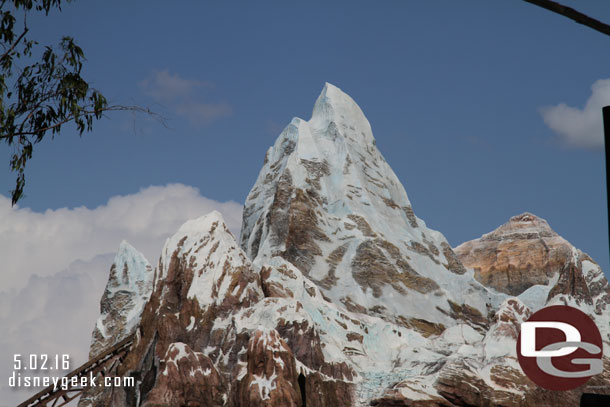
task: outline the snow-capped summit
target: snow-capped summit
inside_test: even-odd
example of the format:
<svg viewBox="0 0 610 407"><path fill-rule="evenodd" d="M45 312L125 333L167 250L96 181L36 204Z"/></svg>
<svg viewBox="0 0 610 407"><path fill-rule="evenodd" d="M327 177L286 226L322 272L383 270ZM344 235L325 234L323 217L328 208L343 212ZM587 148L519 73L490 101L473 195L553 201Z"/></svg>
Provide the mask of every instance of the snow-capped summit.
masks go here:
<svg viewBox="0 0 610 407"><path fill-rule="evenodd" d="M472 319L481 321L487 313L486 304L490 302L485 289L468 275L443 235L426 227L425 223L415 215L404 188L377 148L368 121L356 103L336 86L326 84L314 107L312 118L308 121L296 118L284 129L273 146L267 152L265 163L245 203L241 240L242 247L256 264L263 264L277 257L294 265L321 289L328 298L354 312L380 316L393 321L417 318L431 324L453 325L457 309L467 304L472 310ZM429 306L430 298L434 298L434 306Z"/></svg>
<svg viewBox="0 0 610 407"><path fill-rule="evenodd" d="M362 137L362 142L369 144L375 143L372 133L370 124L361 109L352 98L337 87L329 83L325 83L321 93L318 97L314 105L312 116L309 123L313 129L324 132L332 122L339 126L346 125L354 128L355 132Z"/></svg>
<svg viewBox="0 0 610 407"><path fill-rule="evenodd" d="M103 350L123 339L133 332L140 320L141 313L150 296L152 290L153 270L149 263L144 256L126 241L122 241L120 245L110 270L109 279L100 303L101 314L96 323L92 336L92 341L90 351L90 357L95 356Z"/></svg>
<svg viewBox="0 0 610 407"><path fill-rule="evenodd" d="M158 268L159 272L152 289L157 290L164 285L171 285L177 277L176 272L177 268L186 267L180 283L180 289L186 292L186 299L196 299L200 307L204 307L212 304L219 305L237 293L240 302L247 297L262 294L256 284L239 285L232 272L242 270L250 267L250 261L239 247L218 211L213 211L205 216L185 222L173 236L168 238L162 250L162 254ZM160 307L167 293L172 291L161 292Z"/></svg>
<svg viewBox="0 0 610 407"><path fill-rule="evenodd" d="M120 244L113 263L110 268L109 278L100 302L101 313L96 322L92 335L92 339L89 351L89 357L92 358L98 355L135 332L141 320L143 310L151 295L154 274L151 266L145 257L124 239ZM103 396L101 388L91 387L84 393L79 402L79 407L86 407L98 405L96 400Z"/></svg>
<svg viewBox="0 0 610 407"><path fill-rule="evenodd" d="M109 292L115 292L121 290L125 290L144 295L150 292L150 287L146 286L152 279L151 267L147 259L142 254L126 241L124 239L120 244L113 264L120 272L111 273L111 278L108 283L107 288Z"/></svg>

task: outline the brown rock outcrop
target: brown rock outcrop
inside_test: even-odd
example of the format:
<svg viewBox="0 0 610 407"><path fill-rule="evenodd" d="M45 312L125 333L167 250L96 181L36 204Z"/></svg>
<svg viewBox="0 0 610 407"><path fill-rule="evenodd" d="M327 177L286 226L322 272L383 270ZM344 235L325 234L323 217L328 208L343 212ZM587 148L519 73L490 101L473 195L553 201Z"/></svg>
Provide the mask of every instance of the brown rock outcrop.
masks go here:
<svg viewBox="0 0 610 407"><path fill-rule="evenodd" d="M246 334L239 334L230 326L215 329L214 321L230 319L231 313L250 306L263 297L259 276L254 273L248 260L238 247L219 214L215 212L197 220L188 222L167 242L158 266L152 295L143 312L136 342L117 372L120 376L132 376L136 378L136 388L109 388L101 400L107 404L110 399L113 406L141 405L146 406L169 405L207 406L222 406L230 388L231 370L240 358L239 349L247 344L248 338Z"/></svg>
<svg viewBox="0 0 610 407"><path fill-rule="evenodd" d="M234 405L244 407L302 407L302 395L299 387L298 376L294 357L286 343L275 330L267 331L257 330L248 342L246 365L240 373L241 378L234 393Z"/></svg>
<svg viewBox="0 0 610 407"><path fill-rule="evenodd" d="M533 285L540 284L548 284L553 275L561 271L570 258L572 246L564 239L552 230L545 220L529 213L526 213L512 217L509 221L492 232L484 235L480 238L462 244L455 248L455 252L464 266L474 269L476 279L483 284L510 295L518 295Z"/></svg>
<svg viewBox="0 0 610 407"><path fill-rule="evenodd" d="M151 407L160 405L173 406L199 406L204 407L220 406L224 405L223 396L226 390L222 379L210 358L199 352L194 352L188 345L179 342L170 344L160 364L156 384L146 396L146 400L141 407Z"/></svg>

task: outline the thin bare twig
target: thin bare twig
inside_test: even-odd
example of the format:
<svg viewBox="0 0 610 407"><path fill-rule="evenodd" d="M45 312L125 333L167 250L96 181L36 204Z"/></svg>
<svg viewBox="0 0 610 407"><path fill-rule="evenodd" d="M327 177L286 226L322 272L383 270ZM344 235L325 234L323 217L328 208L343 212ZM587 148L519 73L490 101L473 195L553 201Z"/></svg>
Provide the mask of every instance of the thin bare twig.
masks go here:
<svg viewBox="0 0 610 407"><path fill-rule="evenodd" d="M98 111L94 110L82 110L79 115L83 115L100 113L104 113L110 111L129 111L148 114L158 120L166 128L166 119L159 114L154 112L147 108L143 108L138 106L131 106L115 105L102 109ZM0 135L0 140L15 137L24 136L37 135L61 126L75 120L76 116L74 115L70 115L63 120L46 127L41 128L30 131L17 131L9 135Z"/></svg>

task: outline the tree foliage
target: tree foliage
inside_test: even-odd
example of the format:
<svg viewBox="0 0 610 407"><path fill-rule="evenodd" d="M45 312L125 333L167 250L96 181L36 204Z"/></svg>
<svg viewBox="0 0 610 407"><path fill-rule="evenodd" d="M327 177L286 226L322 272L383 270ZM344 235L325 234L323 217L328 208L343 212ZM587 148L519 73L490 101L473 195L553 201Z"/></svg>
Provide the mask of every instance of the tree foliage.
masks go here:
<svg viewBox="0 0 610 407"><path fill-rule="evenodd" d="M80 135L87 131L92 131L94 119L100 119L105 111L114 110L132 110L149 111L138 107L110 106L104 96L98 91L90 87L80 74L85 60L83 51L70 36L63 37L57 46L41 45L34 40L30 39L27 18L30 13L44 13L45 17L54 9L61 10L61 0L0 0L0 43L2 47L0 58L0 140L5 142L14 149L10 161L11 170L16 173L16 182L11 194L13 206L23 195L25 180L25 168L28 161L32 156L34 146L48 136L52 138L59 133L65 124L74 123Z"/></svg>

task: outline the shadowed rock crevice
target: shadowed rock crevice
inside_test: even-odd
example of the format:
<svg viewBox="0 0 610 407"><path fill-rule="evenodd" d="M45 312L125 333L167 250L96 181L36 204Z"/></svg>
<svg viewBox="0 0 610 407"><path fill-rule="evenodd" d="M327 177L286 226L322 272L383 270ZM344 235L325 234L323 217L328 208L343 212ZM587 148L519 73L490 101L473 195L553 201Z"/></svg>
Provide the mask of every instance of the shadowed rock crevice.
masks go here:
<svg viewBox="0 0 610 407"><path fill-rule="evenodd" d="M301 373L298 378L299 387L301 395L301 403L302 407L307 407L307 404L306 399L307 401L306 392L306 380L305 376Z"/></svg>

